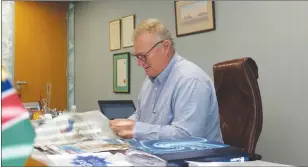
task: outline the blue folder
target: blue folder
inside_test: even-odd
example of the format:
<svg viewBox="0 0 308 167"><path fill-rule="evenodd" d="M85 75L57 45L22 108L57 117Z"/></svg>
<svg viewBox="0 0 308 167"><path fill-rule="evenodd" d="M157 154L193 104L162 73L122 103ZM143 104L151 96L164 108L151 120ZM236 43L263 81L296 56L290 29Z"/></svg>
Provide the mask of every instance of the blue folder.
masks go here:
<svg viewBox="0 0 308 167"><path fill-rule="evenodd" d="M187 138L173 139L151 140L143 140L139 141L135 140L128 141L134 149L140 150L149 153L158 157L166 161L169 166L186 166L185 160L186 161L214 162L212 161L218 162L241 161L249 161L249 154L246 152L226 144L218 143L220 142L209 141L203 138L195 137L185 137Z"/></svg>

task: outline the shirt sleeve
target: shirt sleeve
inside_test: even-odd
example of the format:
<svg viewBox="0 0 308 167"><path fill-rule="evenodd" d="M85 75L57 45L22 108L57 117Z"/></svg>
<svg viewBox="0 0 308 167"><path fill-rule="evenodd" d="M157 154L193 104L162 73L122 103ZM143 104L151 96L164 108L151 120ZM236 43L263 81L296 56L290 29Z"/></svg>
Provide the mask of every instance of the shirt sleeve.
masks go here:
<svg viewBox="0 0 308 167"><path fill-rule="evenodd" d="M211 91L209 85L206 83L202 82L195 78L189 78L179 83L174 92L172 99L172 111L174 116L173 120L170 125L155 125L139 122L135 122L134 133L134 137L138 139L161 139L176 138L190 136L199 136L204 137L206 127L205 127L208 114L209 114L208 109L211 102Z"/></svg>
<svg viewBox="0 0 308 167"><path fill-rule="evenodd" d="M140 101L140 94L137 99L137 102L136 109L134 113L134 114L131 115L128 119L136 121L139 115L139 111Z"/></svg>
<svg viewBox="0 0 308 167"><path fill-rule="evenodd" d="M135 113L128 118L128 119L133 120L135 121L136 119L136 110Z"/></svg>

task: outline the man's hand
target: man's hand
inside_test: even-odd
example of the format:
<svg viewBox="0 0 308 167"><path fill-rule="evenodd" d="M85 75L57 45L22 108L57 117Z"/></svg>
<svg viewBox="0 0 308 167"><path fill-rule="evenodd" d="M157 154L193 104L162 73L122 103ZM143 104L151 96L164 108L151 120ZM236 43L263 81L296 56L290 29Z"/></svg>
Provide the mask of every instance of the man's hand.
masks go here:
<svg viewBox="0 0 308 167"><path fill-rule="evenodd" d="M110 121L110 126L113 131L120 137L125 138L132 138L134 134L133 128L134 130L135 121L127 119L115 119Z"/></svg>

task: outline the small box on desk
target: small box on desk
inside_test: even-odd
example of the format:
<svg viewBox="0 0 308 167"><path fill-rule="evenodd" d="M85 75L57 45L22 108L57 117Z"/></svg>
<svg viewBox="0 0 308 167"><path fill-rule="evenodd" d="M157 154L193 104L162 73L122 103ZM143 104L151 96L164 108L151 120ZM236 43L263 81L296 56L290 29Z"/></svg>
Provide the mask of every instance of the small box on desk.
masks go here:
<svg viewBox="0 0 308 167"><path fill-rule="evenodd" d="M232 147L228 145L216 142L206 140L206 139L195 137L186 137L188 138L174 139L152 140L146 140L142 141L134 140L130 141L133 150L128 150L127 154L130 159L138 163L138 161L142 162L145 158L150 165L156 166L164 164L168 166L187 166L186 161L194 161L209 162L213 161L218 162L228 162L249 161L249 154L239 149ZM147 165L141 163L139 165Z"/></svg>

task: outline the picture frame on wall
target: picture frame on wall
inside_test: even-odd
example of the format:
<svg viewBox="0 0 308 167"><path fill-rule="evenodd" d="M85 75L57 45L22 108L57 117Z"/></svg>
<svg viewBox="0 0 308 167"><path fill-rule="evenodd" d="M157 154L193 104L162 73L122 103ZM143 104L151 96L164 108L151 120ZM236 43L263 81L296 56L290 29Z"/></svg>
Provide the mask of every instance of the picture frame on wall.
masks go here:
<svg viewBox="0 0 308 167"><path fill-rule="evenodd" d="M124 53L119 53L113 54L113 92L116 93L130 93L130 53L128 52L122 52Z"/></svg>
<svg viewBox="0 0 308 167"><path fill-rule="evenodd" d="M122 46L123 48L132 47L133 45L133 38L132 38L135 27L135 14L131 14L133 15L127 15L129 16L122 17L121 29L122 39Z"/></svg>
<svg viewBox="0 0 308 167"><path fill-rule="evenodd" d="M109 50L112 51L121 49L121 20L119 19L111 21L109 23Z"/></svg>
<svg viewBox="0 0 308 167"><path fill-rule="evenodd" d="M174 1L175 18L176 36L179 37L190 35L207 32L212 31L216 29L215 20L215 11L214 2L212 1Z"/></svg>

